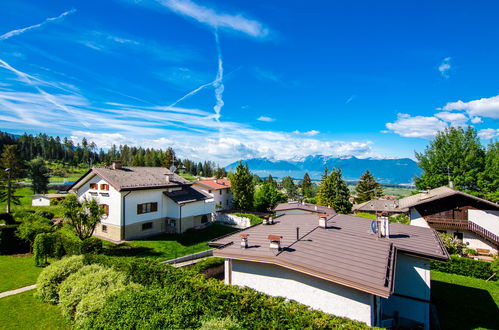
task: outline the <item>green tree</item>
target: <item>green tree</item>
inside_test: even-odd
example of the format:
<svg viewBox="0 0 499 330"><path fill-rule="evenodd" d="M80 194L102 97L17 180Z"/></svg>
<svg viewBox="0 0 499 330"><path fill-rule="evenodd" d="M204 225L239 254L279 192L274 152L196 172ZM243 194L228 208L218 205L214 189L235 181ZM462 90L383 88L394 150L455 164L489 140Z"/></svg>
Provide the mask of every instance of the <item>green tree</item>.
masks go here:
<svg viewBox="0 0 499 330"><path fill-rule="evenodd" d="M38 157L28 162L28 176L32 181L32 188L34 193L41 194L48 192L49 175L49 171L45 165L45 161L42 158Z"/></svg>
<svg viewBox="0 0 499 330"><path fill-rule="evenodd" d="M267 181L257 189L255 193L254 200L254 204L257 211L263 212L272 211L276 205L282 202L286 201L286 197L284 194L277 190L277 188L271 181Z"/></svg>
<svg viewBox="0 0 499 330"><path fill-rule="evenodd" d="M499 202L499 141L489 143L486 151L484 171L479 175L479 184L483 197L484 197L495 202Z"/></svg>
<svg viewBox="0 0 499 330"><path fill-rule="evenodd" d="M329 175L327 169L326 169L317 194L317 203L320 205L329 206L339 213L346 214L351 213L352 205L349 199L349 190L346 183L342 178L341 169L334 169L334 167Z"/></svg>
<svg viewBox="0 0 499 330"><path fill-rule="evenodd" d="M476 192L480 191L478 182L480 173L484 172L485 158L485 153L484 149L480 143L476 130L470 126L465 130L460 127L454 127L446 128L444 132L439 132L435 138L429 143L424 152L415 154L418 161L418 165L423 171L421 175L415 178L415 183L417 188L422 190L435 188L449 184L449 181L453 181L456 189L472 192Z"/></svg>
<svg viewBox="0 0 499 330"><path fill-rule="evenodd" d="M241 160L236 167L236 171L230 178L231 184L231 188L234 198L234 204L237 209L244 210L251 210L253 206L254 191L255 189L252 175L248 168L247 164L243 164Z"/></svg>
<svg viewBox="0 0 499 330"><path fill-rule="evenodd" d="M294 182L292 178L289 176L287 176L283 178L281 183L283 188L285 189L287 197L290 199L296 199L298 195L297 187Z"/></svg>
<svg viewBox="0 0 499 330"><path fill-rule="evenodd" d="M306 172L303 178L301 185L302 193L304 198L309 198L314 197L314 190L312 184L311 179L308 173L309 172Z"/></svg>
<svg viewBox="0 0 499 330"><path fill-rule="evenodd" d="M0 186L0 201L6 202L7 206L6 212L11 213L11 203L18 205L20 204L19 196L15 196L13 193L17 187L16 180L21 177L23 168L20 154L16 145L5 145L0 159L0 164L2 168Z"/></svg>
<svg viewBox="0 0 499 330"><path fill-rule="evenodd" d="M362 176L361 176L359 181L355 188L356 194L355 203L362 203L374 199L383 195L383 190L382 185L375 181L375 177L371 174L369 170L366 170Z"/></svg>
<svg viewBox="0 0 499 330"><path fill-rule="evenodd" d="M30 244L30 249L32 249L33 243L35 239L38 234L52 232L54 228L52 221L46 218L36 214L28 214L23 220L16 231L16 235L20 238L26 241Z"/></svg>
<svg viewBox="0 0 499 330"><path fill-rule="evenodd" d="M75 194L69 194L61 203L63 210L63 217L70 228L82 241L92 236L96 226L100 221L105 212L103 208L99 205L95 199L84 200L80 202Z"/></svg>
<svg viewBox="0 0 499 330"><path fill-rule="evenodd" d="M174 150L170 147L164 152L163 167L170 169L169 168L175 163L176 157Z"/></svg>

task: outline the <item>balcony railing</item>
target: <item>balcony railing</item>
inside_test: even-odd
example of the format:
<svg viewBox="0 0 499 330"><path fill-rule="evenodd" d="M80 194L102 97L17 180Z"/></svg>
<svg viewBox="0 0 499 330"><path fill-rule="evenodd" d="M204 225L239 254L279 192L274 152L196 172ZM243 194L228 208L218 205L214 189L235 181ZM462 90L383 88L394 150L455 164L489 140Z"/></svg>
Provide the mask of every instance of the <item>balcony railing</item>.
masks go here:
<svg viewBox="0 0 499 330"><path fill-rule="evenodd" d="M473 222L472 221L440 218L427 218L426 220L431 227L435 229L448 229L465 230L469 230L481 237L498 246L499 244L499 236L493 233Z"/></svg>

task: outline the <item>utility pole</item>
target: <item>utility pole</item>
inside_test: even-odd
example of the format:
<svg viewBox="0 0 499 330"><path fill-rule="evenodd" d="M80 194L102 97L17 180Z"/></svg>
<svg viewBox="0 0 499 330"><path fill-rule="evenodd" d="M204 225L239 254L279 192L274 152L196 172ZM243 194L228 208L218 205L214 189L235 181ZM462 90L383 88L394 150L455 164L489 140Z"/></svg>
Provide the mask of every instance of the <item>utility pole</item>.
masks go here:
<svg viewBox="0 0 499 330"><path fill-rule="evenodd" d="M10 168L6 168L5 171L8 172L8 180L7 197L7 214L10 214L11 210L10 203L11 205L11 170Z"/></svg>

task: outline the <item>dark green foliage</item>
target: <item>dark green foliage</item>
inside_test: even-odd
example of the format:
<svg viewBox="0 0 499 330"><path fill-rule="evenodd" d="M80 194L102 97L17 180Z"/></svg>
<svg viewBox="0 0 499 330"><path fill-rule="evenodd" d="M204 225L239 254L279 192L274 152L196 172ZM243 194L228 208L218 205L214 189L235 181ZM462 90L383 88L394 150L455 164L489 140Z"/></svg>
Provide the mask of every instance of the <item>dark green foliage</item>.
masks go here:
<svg viewBox="0 0 499 330"><path fill-rule="evenodd" d="M95 229L96 225L100 222L101 218L104 214L104 210L100 206L95 199L84 200L81 203L74 194L69 194L61 203L63 210L63 215L69 228L82 240L84 240L91 237Z"/></svg>
<svg viewBox="0 0 499 330"><path fill-rule="evenodd" d="M405 224L410 224L410 220L408 216L405 214L400 214L395 216L389 217L389 219L392 223L393 222Z"/></svg>
<svg viewBox="0 0 499 330"><path fill-rule="evenodd" d="M286 196L278 190L276 185L273 180L267 180L257 189L254 195L254 206L257 211L262 212L268 212L274 210L275 206L282 202L286 202Z"/></svg>
<svg viewBox="0 0 499 330"><path fill-rule="evenodd" d="M83 241L65 235L60 232L55 232L53 233L46 233L37 235L34 241L33 248L35 263L38 266L44 266L47 264L48 258L62 258L63 256L78 255L85 253L90 254L94 254L101 253L103 248L102 245L102 241L94 237L89 238Z"/></svg>
<svg viewBox="0 0 499 330"><path fill-rule="evenodd" d="M52 220L54 217L54 213L49 211L43 210L37 210L35 213L35 214L40 216L49 220Z"/></svg>
<svg viewBox="0 0 499 330"><path fill-rule="evenodd" d="M236 321L234 319L225 317L226 318L213 318L202 321L201 327L197 330L243 330L244 328Z"/></svg>
<svg viewBox="0 0 499 330"><path fill-rule="evenodd" d="M479 174L479 180L478 182L481 189L483 197L495 202L499 202L499 142L495 141L490 143L486 151L484 171Z"/></svg>
<svg viewBox="0 0 499 330"><path fill-rule="evenodd" d="M208 269L224 265L224 259L222 258L214 257L210 257L206 259L196 263L194 265L190 266L189 265L189 269L199 273L201 273Z"/></svg>
<svg viewBox="0 0 499 330"><path fill-rule="evenodd" d="M12 224L10 225L4 225L0 226L0 255L8 254L21 253L29 252L29 244L25 241L19 238L16 234L19 224Z"/></svg>
<svg viewBox="0 0 499 330"><path fill-rule="evenodd" d="M448 253L452 255L452 254L456 254L459 255L463 254L463 251L466 246L462 241L454 237L450 234L445 233L441 233L439 232L438 234Z"/></svg>
<svg viewBox="0 0 499 330"><path fill-rule="evenodd" d="M317 195L317 204L332 207L337 213L347 214L351 213L352 205L349 199L349 190L346 183L342 178L341 169L333 169L329 175L326 167Z"/></svg>
<svg viewBox="0 0 499 330"><path fill-rule="evenodd" d="M49 177L49 171L45 165L45 161L42 158L38 157L28 162L28 170L27 172L28 176L32 181L32 188L35 194L40 194L47 193L48 189Z"/></svg>
<svg viewBox="0 0 499 330"><path fill-rule="evenodd" d="M487 279L493 275L494 271L492 270L491 263L485 261L475 260L470 258L455 256L451 256L451 260L447 262L431 261L431 269L442 272L460 275L473 277L481 279ZM497 275L490 280L497 281Z"/></svg>
<svg viewBox="0 0 499 330"><path fill-rule="evenodd" d="M28 242L32 246L34 242L36 236L42 233L48 233L54 231L54 226L51 220L36 214L30 214L24 218L22 222L19 226L16 235L20 238Z"/></svg>
<svg viewBox="0 0 499 330"><path fill-rule="evenodd" d="M415 178L416 187L421 190L437 188L438 187L448 185L450 179L458 190L471 191L480 192L479 181L479 177L484 170L485 166L485 153L484 149L481 145L475 129L470 126L465 130L460 127L454 127L446 128L444 132L439 132L435 138L430 143L424 152L416 154L418 165L423 171L421 175Z"/></svg>
<svg viewBox="0 0 499 330"><path fill-rule="evenodd" d="M6 202L7 206L7 213L11 213L11 203L18 205L20 204L19 196L14 194L16 188L18 187L17 180L22 177L23 167L22 160L19 155L17 145L4 145L0 160L0 202Z"/></svg>
<svg viewBox="0 0 499 330"><path fill-rule="evenodd" d="M311 198L315 196L315 192L312 185L311 179L307 171L304 176L301 184L302 194L304 198Z"/></svg>
<svg viewBox="0 0 499 330"><path fill-rule="evenodd" d="M287 198L293 200L297 198L298 196L297 186L295 184L293 180L290 176L287 176L283 178L281 183L283 188L285 189Z"/></svg>
<svg viewBox="0 0 499 330"><path fill-rule="evenodd" d="M253 214L245 213L234 213L234 215L242 217L246 217L246 218L250 219L250 225L253 226L257 224L259 224L263 222L263 219Z"/></svg>
<svg viewBox="0 0 499 330"><path fill-rule="evenodd" d="M103 247L103 241L95 237L90 237L81 242L81 253L84 254L97 254L102 253Z"/></svg>
<svg viewBox="0 0 499 330"><path fill-rule="evenodd" d="M0 213L0 223L9 224L15 224L15 220L13 215L8 213Z"/></svg>
<svg viewBox="0 0 499 330"><path fill-rule="evenodd" d="M383 195L383 190L382 185L378 183L373 175L367 169L359 180L355 188L356 194L355 203L359 204L379 197Z"/></svg>
<svg viewBox="0 0 499 330"><path fill-rule="evenodd" d="M162 166L168 169L173 165L174 165L176 160L176 156L174 150L170 147L165 151L164 155L163 162ZM136 166L138 166L137 164Z"/></svg>
<svg viewBox="0 0 499 330"><path fill-rule="evenodd" d="M233 194L234 198L234 205L236 209L245 210L253 210L254 186L253 177L248 168L247 164L242 165L244 164L240 161L238 165L237 165L235 173L230 177L231 185L231 190Z"/></svg>

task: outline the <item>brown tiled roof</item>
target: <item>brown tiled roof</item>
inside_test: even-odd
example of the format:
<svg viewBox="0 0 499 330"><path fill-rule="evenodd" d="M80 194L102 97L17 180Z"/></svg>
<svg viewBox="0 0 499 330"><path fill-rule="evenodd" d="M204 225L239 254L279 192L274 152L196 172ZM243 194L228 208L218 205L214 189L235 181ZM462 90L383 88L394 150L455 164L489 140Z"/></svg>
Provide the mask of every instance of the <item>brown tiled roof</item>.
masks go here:
<svg viewBox="0 0 499 330"><path fill-rule="evenodd" d="M213 179L199 180L195 182L194 183L194 184L198 184L205 187L209 189L216 190L228 188L232 187L230 181L226 178L221 178L219 179Z"/></svg>
<svg viewBox="0 0 499 330"><path fill-rule="evenodd" d="M172 192L165 191L164 194L173 201L178 204L183 204L210 199L212 197L205 193L191 187L185 187L181 190L171 191Z"/></svg>
<svg viewBox="0 0 499 330"><path fill-rule="evenodd" d="M383 297L389 297L393 291L394 265L397 251L404 252L428 258L447 260L449 257L434 229L391 223L390 238L379 238L370 231L371 220L362 218L344 215L329 216L327 229L318 227L318 216L314 214L306 215L286 215L276 218L277 223L273 225L257 225L243 231L248 234L248 249L240 248L240 239L239 234L230 235L214 241L219 244L225 244L223 248L214 251L215 256L233 259L274 264ZM281 251L276 255L269 247L268 235L281 235ZM299 227L300 240L297 240L297 227Z"/></svg>
<svg viewBox="0 0 499 330"><path fill-rule="evenodd" d="M408 212L408 208L400 208L399 200L375 199L359 204L354 205L353 208L354 211L368 211L366 212L373 211L388 212L403 213Z"/></svg>
<svg viewBox="0 0 499 330"><path fill-rule="evenodd" d="M115 170L110 167L94 167L90 170L72 185L71 189L78 187L83 183L89 174L93 173L101 177L118 191L127 190L154 189L172 187L183 185L191 185L191 183L183 178L176 174L173 174L173 180L168 183L166 180L166 175L172 173L170 170L162 167L125 167Z"/></svg>
<svg viewBox="0 0 499 330"><path fill-rule="evenodd" d="M286 211L291 210L300 210L312 212L317 213L325 213L330 215L332 214L336 214L335 210L332 208L320 205L313 204L307 203L291 202L287 202L289 203L282 203L276 206L274 210L274 212Z"/></svg>

